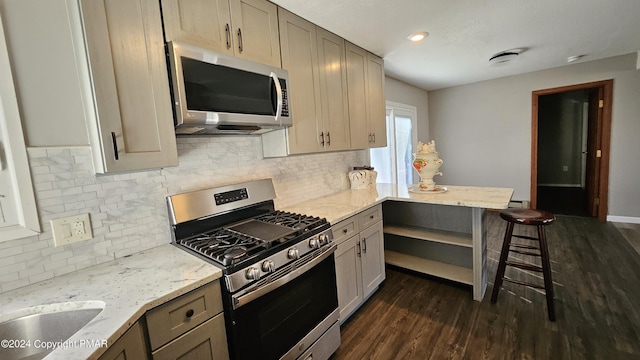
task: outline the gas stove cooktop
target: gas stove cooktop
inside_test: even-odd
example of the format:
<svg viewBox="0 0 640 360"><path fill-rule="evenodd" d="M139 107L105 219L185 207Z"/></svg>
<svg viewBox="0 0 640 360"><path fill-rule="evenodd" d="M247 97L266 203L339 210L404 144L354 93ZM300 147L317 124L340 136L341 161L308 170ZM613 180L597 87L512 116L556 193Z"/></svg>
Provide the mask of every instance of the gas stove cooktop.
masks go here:
<svg viewBox="0 0 640 360"><path fill-rule="evenodd" d="M167 202L174 244L222 268L225 274L230 274L255 265L259 261L272 261L275 266L284 266L301 256L329 242L332 237L329 223L323 218L274 210L275 189L270 178L168 196ZM284 255L273 255L284 251ZM264 273L270 273L272 269L267 269ZM295 245L305 241L305 245Z"/></svg>
<svg viewBox="0 0 640 360"><path fill-rule="evenodd" d="M180 245L225 267L233 266L250 259L255 261L265 257L274 252L303 240L329 227L326 219L304 215L274 210L274 211L243 221L204 232L195 236L183 239L176 239L176 244Z"/></svg>

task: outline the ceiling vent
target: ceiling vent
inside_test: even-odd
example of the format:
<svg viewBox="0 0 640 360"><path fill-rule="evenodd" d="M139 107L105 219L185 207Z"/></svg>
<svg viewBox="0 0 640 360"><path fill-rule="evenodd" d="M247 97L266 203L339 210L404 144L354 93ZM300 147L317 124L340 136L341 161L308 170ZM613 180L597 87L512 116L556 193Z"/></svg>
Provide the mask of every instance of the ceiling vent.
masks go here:
<svg viewBox="0 0 640 360"><path fill-rule="evenodd" d="M513 50L509 50L503 51L493 55L489 60L489 64L492 66L503 64L507 62L511 61L517 58L519 54L524 50L521 49L511 49Z"/></svg>

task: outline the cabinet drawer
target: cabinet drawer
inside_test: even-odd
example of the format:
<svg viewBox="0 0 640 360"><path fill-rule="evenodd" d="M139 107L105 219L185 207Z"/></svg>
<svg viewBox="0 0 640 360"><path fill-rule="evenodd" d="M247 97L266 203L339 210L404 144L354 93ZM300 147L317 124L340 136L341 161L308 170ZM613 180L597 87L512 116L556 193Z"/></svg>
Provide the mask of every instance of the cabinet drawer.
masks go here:
<svg viewBox="0 0 640 360"><path fill-rule="evenodd" d="M156 349L173 339L196 327L222 311L222 305L220 284L218 280L179 297L165 304L155 308L149 311L146 316L150 343L152 351Z"/></svg>
<svg viewBox="0 0 640 360"><path fill-rule="evenodd" d="M377 205L364 211L357 215L359 225L359 229L363 230L381 220L382 220L382 209L381 205Z"/></svg>
<svg viewBox="0 0 640 360"><path fill-rule="evenodd" d="M353 216L332 226L333 237L334 235L333 241L338 245L359 232L357 217Z"/></svg>
<svg viewBox="0 0 640 360"><path fill-rule="evenodd" d="M225 360L229 359L225 326L224 319L224 314L220 314L192 330L152 353L153 360L172 360L176 359L187 360L202 360L206 359L219 360Z"/></svg>

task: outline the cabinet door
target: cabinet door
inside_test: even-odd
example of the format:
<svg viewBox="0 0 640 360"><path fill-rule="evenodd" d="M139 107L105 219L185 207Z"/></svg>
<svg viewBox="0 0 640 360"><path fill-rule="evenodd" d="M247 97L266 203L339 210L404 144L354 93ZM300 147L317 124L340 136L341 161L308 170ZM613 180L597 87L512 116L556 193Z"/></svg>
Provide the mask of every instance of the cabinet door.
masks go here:
<svg viewBox="0 0 640 360"><path fill-rule="evenodd" d="M350 122L351 149L365 149L369 147L369 139L371 139L368 127L367 100L367 89L366 85L367 73L366 69L367 61L367 51L347 42L346 47L347 91L348 89L348 110Z"/></svg>
<svg viewBox="0 0 640 360"><path fill-rule="evenodd" d="M382 220L374 225L366 229L360 233L360 239L362 250L362 273L363 295L365 298L374 291L385 278L384 252L383 233L383 229Z"/></svg>
<svg viewBox="0 0 640 360"><path fill-rule="evenodd" d="M233 40L229 5L228 0L161 0L164 28L166 41L179 41L233 55Z"/></svg>
<svg viewBox="0 0 640 360"><path fill-rule="evenodd" d="M362 286L361 262L360 261L361 251L359 243L359 236L356 235L339 245L335 253L336 278L337 284L338 303L340 314L340 322L342 322L354 311L359 307L363 299Z"/></svg>
<svg viewBox="0 0 640 360"><path fill-rule="evenodd" d="M143 360L148 358L146 348L144 335L140 325L137 321L134 325L113 344L106 350L104 354L100 356L99 360Z"/></svg>
<svg viewBox="0 0 640 360"><path fill-rule="evenodd" d="M320 131L318 127L318 122L321 116L319 77L317 58L317 48L316 29L315 25L291 13L281 9L279 15L281 44L282 50L282 66L289 72L290 88L290 110L293 115L293 126L287 129L287 137L290 154L318 152L322 149L320 142Z"/></svg>
<svg viewBox="0 0 640 360"><path fill-rule="evenodd" d="M386 108L384 94L384 67L382 59L367 52L367 100L369 128L373 136L369 147L384 147L387 145L386 126Z"/></svg>
<svg viewBox="0 0 640 360"><path fill-rule="evenodd" d="M152 353L153 360L225 360L229 359L224 319L224 315L221 313L199 326L179 337L165 346Z"/></svg>
<svg viewBox="0 0 640 360"><path fill-rule="evenodd" d="M236 56L250 60L270 65L281 68L280 47L278 21L278 9L276 5L264 0L229 0L231 12L232 34L234 38L234 52Z"/></svg>
<svg viewBox="0 0 640 360"><path fill-rule="evenodd" d="M159 2L152 0L81 0L81 6L86 43L92 79L93 93L97 115L99 138L93 146L99 146L102 153L102 164L96 164L96 171L103 172L145 169L177 165L177 152L166 64Z"/></svg>
<svg viewBox="0 0 640 360"><path fill-rule="evenodd" d="M318 59L320 83L320 94L322 110L322 122L321 130L324 134L325 140L325 150L345 150L350 148L350 134L347 91L345 51L345 43L344 39L321 28L317 28Z"/></svg>

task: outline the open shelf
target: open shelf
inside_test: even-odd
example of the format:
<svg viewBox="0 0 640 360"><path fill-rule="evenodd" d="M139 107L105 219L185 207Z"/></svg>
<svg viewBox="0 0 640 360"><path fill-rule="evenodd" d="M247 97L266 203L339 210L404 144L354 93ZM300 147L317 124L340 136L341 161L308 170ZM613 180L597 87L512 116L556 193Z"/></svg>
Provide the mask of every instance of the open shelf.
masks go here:
<svg viewBox="0 0 640 360"><path fill-rule="evenodd" d="M399 236L422 240L472 248L473 247L472 240L472 234L463 233L431 229L422 227L411 226L385 225L384 228L384 233Z"/></svg>
<svg viewBox="0 0 640 360"><path fill-rule="evenodd" d="M474 285L473 280L473 271L472 269L414 256L401 253L389 250L385 250L385 261L386 263L426 274L443 278L470 285Z"/></svg>

